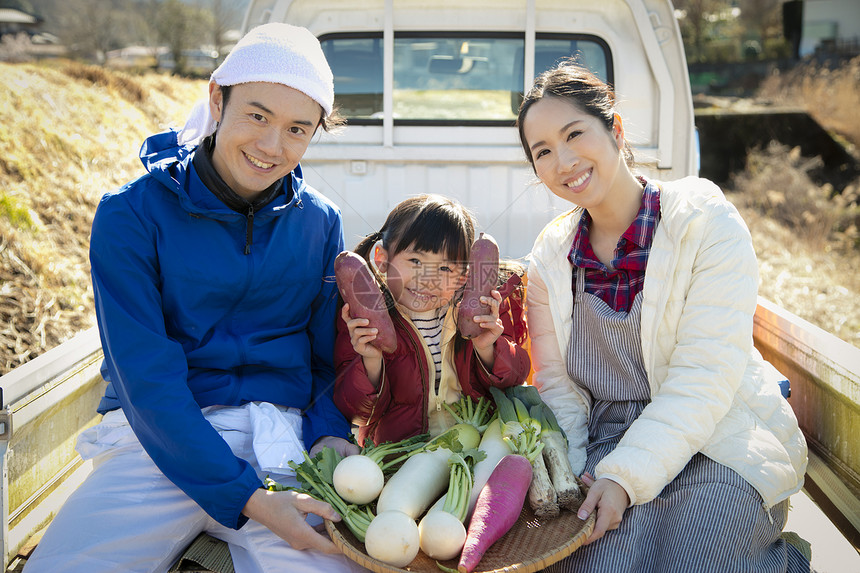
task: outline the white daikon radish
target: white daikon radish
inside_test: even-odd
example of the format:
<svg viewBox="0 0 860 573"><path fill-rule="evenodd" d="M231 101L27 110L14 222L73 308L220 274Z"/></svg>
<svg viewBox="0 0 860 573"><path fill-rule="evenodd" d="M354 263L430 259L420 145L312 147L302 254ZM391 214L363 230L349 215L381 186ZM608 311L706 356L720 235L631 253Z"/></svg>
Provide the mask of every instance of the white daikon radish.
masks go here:
<svg viewBox="0 0 860 573"><path fill-rule="evenodd" d="M452 452L446 448L439 448L433 451L419 453L409 458L396 473L391 476L383 488L377 500L377 512L401 511L415 521L445 490L448 483L450 470L447 461Z"/></svg>
<svg viewBox="0 0 860 573"><path fill-rule="evenodd" d="M506 455L513 453L511 448L502 438L500 421L496 418L490 422L481 439L479 449L485 453L486 457L475 464L473 471L473 485L468 506L467 517L472 515L479 494L498 462Z"/></svg>
<svg viewBox="0 0 860 573"><path fill-rule="evenodd" d="M441 444L435 450L418 453L406 460L397 472L388 479L377 500L377 512L394 510L401 511L416 520L435 501L446 491L450 474L449 458L452 452L447 446L455 439L465 449L475 448L479 442L479 433L473 426L466 424L457 424L433 440Z"/></svg>

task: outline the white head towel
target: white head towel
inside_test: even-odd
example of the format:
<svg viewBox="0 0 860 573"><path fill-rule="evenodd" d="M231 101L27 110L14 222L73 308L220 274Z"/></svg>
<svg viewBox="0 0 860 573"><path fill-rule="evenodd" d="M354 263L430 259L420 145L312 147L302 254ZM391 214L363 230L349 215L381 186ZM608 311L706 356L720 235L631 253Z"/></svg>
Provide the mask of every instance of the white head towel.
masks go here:
<svg viewBox="0 0 860 573"><path fill-rule="evenodd" d="M327 116L332 113L334 99L333 75L316 37L307 29L283 23L269 23L257 27L248 32L235 46L222 63L211 75L211 80L222 87L252 82L265 82L282 84L302 92L320 104ZM179 136L179 145L195 144L215 131L216 124L209 111L208 99L197 102Z"/></svg>

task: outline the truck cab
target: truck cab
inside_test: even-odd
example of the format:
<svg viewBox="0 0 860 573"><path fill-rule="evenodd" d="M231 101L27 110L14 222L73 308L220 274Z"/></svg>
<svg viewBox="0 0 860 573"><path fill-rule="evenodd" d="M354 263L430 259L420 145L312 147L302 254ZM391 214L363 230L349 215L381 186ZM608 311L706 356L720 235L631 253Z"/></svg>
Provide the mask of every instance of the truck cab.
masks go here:
<svg viewBox="0 0 860 573"><path fill-rule="evenodd" d="M323 134L311 145L303 161L306 180L342 208L347 248L352 248L364 236L379 229L390 209L404 198L422 193L437 193L458 199L476 214L480 230L494 235L504 256L518 258L529 254L534 238L551 218L570 207L539 184L526 160L514 125L520 101L537 75L565 58L574 57L616 88L619 112L642 174L663 180L696 174L697 155L692 100L681 36L669 0L438 0L431 3L417 0L251 0L243 24L243 32L267 22L284 22L309 28L319 39L334 74L335 100L349 124L340 134Z"/></svg>

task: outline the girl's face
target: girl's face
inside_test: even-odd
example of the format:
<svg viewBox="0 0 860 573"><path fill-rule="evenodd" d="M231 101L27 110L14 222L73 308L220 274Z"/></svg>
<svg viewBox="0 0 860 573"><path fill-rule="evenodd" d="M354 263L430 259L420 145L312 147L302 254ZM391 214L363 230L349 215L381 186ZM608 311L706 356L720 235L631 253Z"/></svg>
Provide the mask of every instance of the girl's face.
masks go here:
<svg viewBox="0 0 860 573"><path fill-rule="evenodd" d="M375 262L380 271L386 275L386 283L395 301L399 304L417 312L427 311L439 308L449 303L458 289L465 285L465 267L462 263L449 260L444 254L424 251L415 251L410 246L389 259L387 250L380 246L375 252Z"/></svg>
<svg viewBox="0 0 860 573"><path fill-rule="evenodd" d="M608 132L604 124L597 118L583 111L573 103L565 99L549 96L537 101L529 108L523 121L523 132L532 156L536 174L554 195L586 209L598 208L603 205L611 208L611 202L605 202L611 195L616 183L623 179L619 176L627 170L622 151L624 144L624 136L620 118L616 116L612 131Z"/></svg>

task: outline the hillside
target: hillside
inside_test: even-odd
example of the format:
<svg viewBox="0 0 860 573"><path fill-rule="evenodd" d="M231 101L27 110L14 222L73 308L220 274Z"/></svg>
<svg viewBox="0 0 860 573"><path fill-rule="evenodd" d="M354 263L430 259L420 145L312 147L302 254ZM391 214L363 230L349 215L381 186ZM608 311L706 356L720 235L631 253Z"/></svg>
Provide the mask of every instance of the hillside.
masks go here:
<svg viewBox="0 0 860 573"><path fill-rule="evenodd" d="M206 94L206 82L157 75L131 76L66 62L57 62L50 65L0 64L0 220L0 375L95 324L87 254L90 226L99 196L144 172L136 154L145 136L171 126L180 126L195 101ZM729 197L739 205L753 233L761 267L761 293L796 314L860 347L860 279L857 275L857 225L843 225L843 232L830 234L833 212L826 198L829 190L815 185L806 174L813 162L783 148L759 152L750 169L736 177ZM856 218L857 184L843 191L844 202L835 205L842 217L851 205Z"/></svg>
<svg viewBox="0 0 860 573"><path fill-rule="evenodd" d="M157 75L134 77L61 61L50 66L0 63L0 189L0 375L95 324L87 253L91 221L100 195L144 172L136 153L146 135L182 123L196 100L206 95L206 83Z"/></svg>

